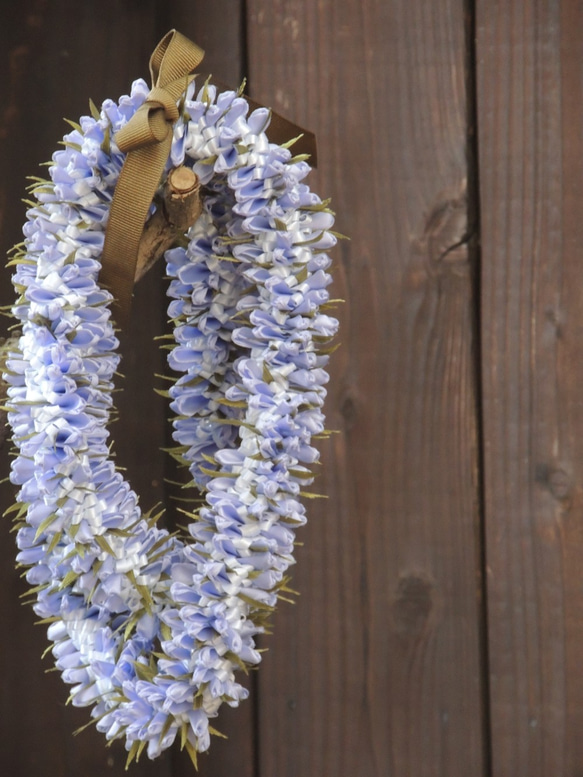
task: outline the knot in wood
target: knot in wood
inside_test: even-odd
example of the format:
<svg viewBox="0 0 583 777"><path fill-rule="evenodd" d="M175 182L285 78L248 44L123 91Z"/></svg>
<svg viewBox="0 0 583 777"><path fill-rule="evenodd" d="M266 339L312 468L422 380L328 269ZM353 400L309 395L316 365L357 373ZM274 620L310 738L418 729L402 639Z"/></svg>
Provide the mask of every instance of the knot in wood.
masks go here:
<svg viewBox="0 0 583 777"><path fill-rule="evenodd" d="M395 598L392 609L393 620L396 633L402 636L412 638L420 636L424 631L434 604L433 600L434 584L429 580L417 574L407 574L400 578L397 587Z"/></svg>
<svg viewBox="0 0 583 777"><path fill-rule="evenodd" d="M416 241L415 246L416 250L424 254L430 264L434 267L468 262L468 206L465 188L458 197L443 199L439 199L431 209L427 218L422 237Z"/></svg>
<svg viewBox="0 0 583 777"><path fill-rule="evenodd" d="M535 478L536 482L549 491L555 500L564 503L571 499L572 493L572 479L566 471L559 467L555 467L541 463L536 469Z"/></svg>

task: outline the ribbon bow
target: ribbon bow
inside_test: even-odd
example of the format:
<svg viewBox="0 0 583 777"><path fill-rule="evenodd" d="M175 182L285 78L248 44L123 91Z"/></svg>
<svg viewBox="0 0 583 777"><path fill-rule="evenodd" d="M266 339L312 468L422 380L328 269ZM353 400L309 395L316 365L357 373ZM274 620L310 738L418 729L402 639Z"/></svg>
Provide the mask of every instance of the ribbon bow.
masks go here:
<svg viewBox="0 0 583 777"><path fill-rule="evenodd" d="M128 154L118 180L110 211L103 252L100 281L114 292L119 310L118 318L128 314L131 302L140 240L148 213L171 149L173 126L179 115L176 103L192 79L191 73L203 59L205 51L175 30L171 30L158 44L149 61L153 86L146 100L126 125L116 133L115 140L121 151Z"/></svg>

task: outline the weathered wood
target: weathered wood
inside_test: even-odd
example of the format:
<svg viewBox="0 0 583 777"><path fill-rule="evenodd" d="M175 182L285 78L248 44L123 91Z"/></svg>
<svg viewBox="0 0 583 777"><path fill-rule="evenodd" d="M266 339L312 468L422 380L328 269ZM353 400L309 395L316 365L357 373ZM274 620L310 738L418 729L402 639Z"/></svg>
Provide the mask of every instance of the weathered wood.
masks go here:
<svg viewBox="0 0 583 777"><path fill-rule="evenodd" d="M298 539L304 542L293 584L303 594L295 608L281 607L258 678L260 690L259 728L260 774L281 776L316 775L383 777L481 777L485 772L481 691L479 535L473 270L468 247L466 49L463 0L428 2L389 0L383 3L294 0L248 0L250 95L318 133L320 158L319 172L310 179L316 191L333 197L339 228L353 239L335 250L336 284L333 296L348 298L340 311L342 348L334 357L327 410L330 427L342 430L324 447L320 489L331 497L309 505L310 524Z"/></svg>
<svg viewBox="0 0 583 777"><path fill-rule="evenodd" d="M183 235L191 227L202 212L202 205L200 197L200 182L195 173L189 168L181 166L170 171L164 185L162 198L156 211L146 223L139 245L135 276L135 282L138 283L176 241L177 237Z"/></svg>
<svg viewBox="0 0 583 777"><path fill-rule="evenodd" d="M233 88L238 88L245 75L246 44L245 39L245 0L178 0L169 0L161 3L159 24L165 25L166 29L174 27L200 45L205 51L205 57L198 71L213 75L213 79L218 79Z"/></svg>
<svg viewBox="0 0 583 777"><path fill-rule="evenodd" d="M580 669L583 640L583 522L583 462L581 386L583 378L581 267L583 180L583 116L580 96L583 89L582 6L577 0L512 0L502 3L477 2L477 41L482 253L482 353L490 663L493 777L574 777L583 773L583 681Z"/></svg>

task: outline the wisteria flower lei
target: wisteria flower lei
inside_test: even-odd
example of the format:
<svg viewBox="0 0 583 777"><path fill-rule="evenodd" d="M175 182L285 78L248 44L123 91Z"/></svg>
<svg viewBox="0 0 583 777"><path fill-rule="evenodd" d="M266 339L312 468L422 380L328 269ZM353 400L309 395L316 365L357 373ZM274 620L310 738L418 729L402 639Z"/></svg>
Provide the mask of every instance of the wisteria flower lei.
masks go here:
<svg viewBox="0 0 583 777"><path fill-rule="evenodd" d="M180 375L170 389L176 455L189 467L193 484L205 493L205 502L188 527L189 537L183 540L156 525L156 516L141 511L137 497L110 458L107 425L112 409L113 378L119 359L109 308L111 294L99 286L100 258L111 200L124 159L114 141L115 132L128 121L149 93L144 81L136 81L129 96L106 102L64 137L64 149L54 153L49 181L36 180L23 242L13 259L17 301L12 309L23 334L7 357L4 378L9 383L7 404L16 452L10 480L20 487L13 511L17 522L18 562L26 567L36 614L47 624L56 664L76 706L92 705L91 716L108 740L124 738L130 761L145 749L152 759L179 738L192 757L209 747L210 722L223 702L235 707L248 693L235 678L235 670L260 662L255 642L287 582L286 571L293 560L294 530L306 521L300 496L319 454L311 444L312 436L325 434L322 406L325 396L327 345L338 325L327 313L332 213L303 181L310 167L287 148L270 143L264 131L270 116L264 108L251 112L239 92L189 88L181 106L168 167L184 164L193 168L204 186L204 211L181 245L166 252L173 340L168 364Z"/></svg>

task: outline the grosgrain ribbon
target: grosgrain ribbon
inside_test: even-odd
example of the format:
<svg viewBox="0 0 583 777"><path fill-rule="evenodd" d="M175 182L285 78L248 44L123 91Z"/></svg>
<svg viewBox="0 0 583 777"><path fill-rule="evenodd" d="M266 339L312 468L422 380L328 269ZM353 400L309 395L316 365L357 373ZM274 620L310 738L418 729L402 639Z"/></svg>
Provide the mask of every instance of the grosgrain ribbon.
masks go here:
<svg viewBox="0 0 583 777"><path fill-rule="evenodd" d="M175 30L170 30L158 44L149 60L153 87L146 100L125 127L116 133L115 140L120 150L127 154L115 191L110 210L103 252L100 280L114 295L118 309L115 314L119 324L125 323L130 309L140 240L148 213L171 149L174 123L179 115L176 103L192 78L191 73L203 59L205 51Z"/></svg>
<svg viewBox="0 0 583 777"><path fill-rule="evenodd" d="M171 30L160 41L150 58L150 70L153 86L144 103L125 126L116 133L115 140L120 150L127 154L112 200L101 260L100 282L113 293L116 306L116 320L119 325L125 325L129 317L140 242L147 216L171 150L174 123L179 117L177 102L193 78L191 74L204 58L204 51L176 30ZM311 155L311 165L316 165L316 141L314 135L271 111L271 121L267 132L271 141L280 144L296 136L302 136L293 150ZM262 106L245 96L252 110Z"/></svg>

